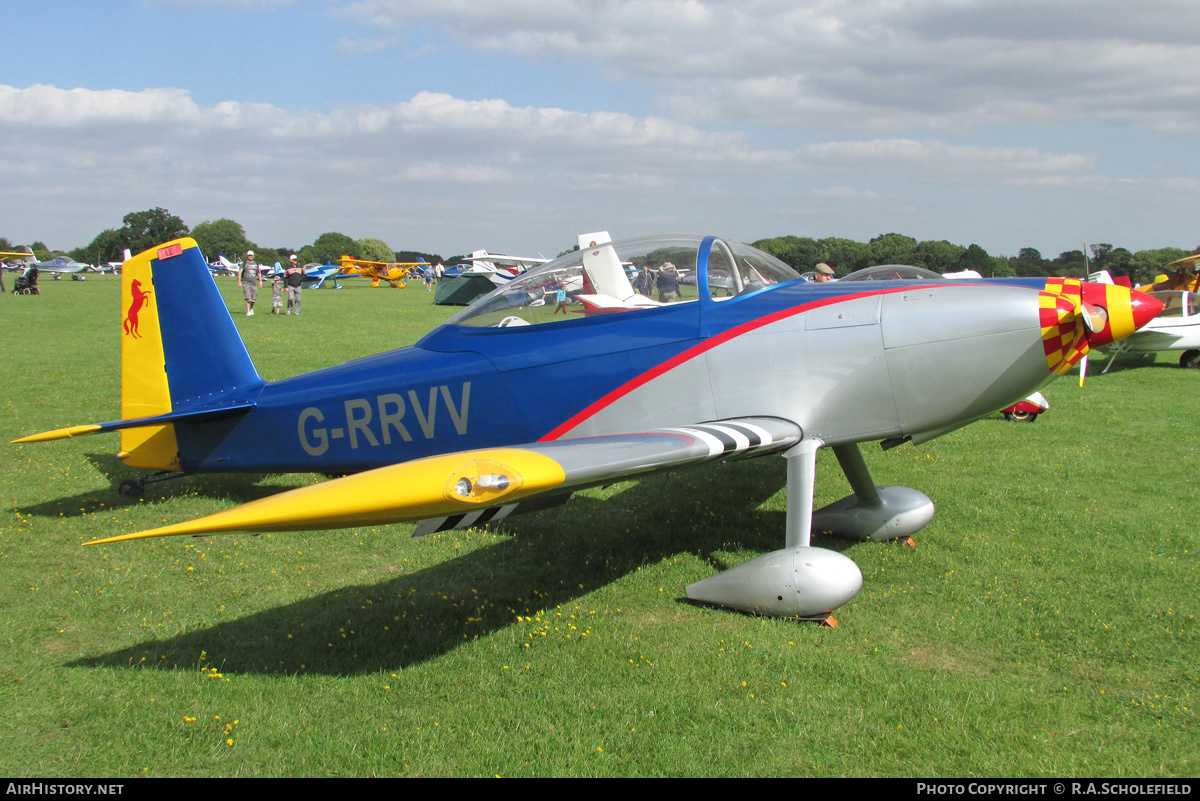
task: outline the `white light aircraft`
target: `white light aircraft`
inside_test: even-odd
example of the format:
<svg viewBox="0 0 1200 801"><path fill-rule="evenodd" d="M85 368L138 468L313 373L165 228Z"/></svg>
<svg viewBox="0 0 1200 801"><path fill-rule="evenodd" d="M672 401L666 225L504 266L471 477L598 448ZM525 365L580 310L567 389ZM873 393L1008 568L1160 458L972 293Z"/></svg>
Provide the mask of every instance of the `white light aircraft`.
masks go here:
<svg viewBox="0 0 1200 801"><path fill-rule="evenodd" d="M1164 274L1152 285L1139 287L1139 291L1146 293L1163 304L1163 310L1142 328L1127 338L1111 345L1107 349L1112 355L1102 373L1106 373L1120 355L1128 353L1146 354L1161 351L1182 351L1178 362L1182 368L1200 369L1200 279L1195 271L1200 254L1174 261L1163 269L1171 271L1169 276ZM1108 284L1115 283L1107 270L1088 275L1088 280Z"/></svg>

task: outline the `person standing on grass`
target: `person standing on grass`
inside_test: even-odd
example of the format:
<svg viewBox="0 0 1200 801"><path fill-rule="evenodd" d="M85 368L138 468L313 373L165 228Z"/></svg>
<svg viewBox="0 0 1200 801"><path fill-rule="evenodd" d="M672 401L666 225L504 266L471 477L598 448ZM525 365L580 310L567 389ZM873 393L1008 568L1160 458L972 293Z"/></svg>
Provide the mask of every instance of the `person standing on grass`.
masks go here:
<svg viewBox="0 0 1200 801"><path fill-rule="evenodd" d="M294 315L299 316L302 285L305 273L303 267L299 266L297 255L293 253L289 258L289 265L285 272L285 282L288 294L287 309L287 315L292 315L294 310Z"/></svg>
<svg viewBox="0 0 1200 801"><path fill-rule="evenodd" d="M569 316L567 305L567 295L565 285L561 282L557 284L555 294L556 306L552 316L558 314L560 309L564 316Z"/></svg>
<svg viewBox="0 0 1200 801"><path fill-rule="evenodd" d="M672 262L664 262L657 278L657 286L659 295L658 300L662 303L676 302L680 297L678 275Z"/></svg>
<svg viewBox="0 0 1200 801"><path fill-rule="evenodd" d="M246 316L253 316L259 288L261 288L262 281L258 264L254 261L254 250L248 250L240 269L239 280L242 286L246 307Z"/></svg>

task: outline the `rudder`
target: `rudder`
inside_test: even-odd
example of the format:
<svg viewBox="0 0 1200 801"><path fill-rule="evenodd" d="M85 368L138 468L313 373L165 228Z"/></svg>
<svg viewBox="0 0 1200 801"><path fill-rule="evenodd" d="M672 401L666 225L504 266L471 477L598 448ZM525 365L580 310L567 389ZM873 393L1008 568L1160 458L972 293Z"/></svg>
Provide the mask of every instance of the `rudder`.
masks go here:
<svg viewBox="0 0 1200 801"><path fill-rule="evenodd" d="M125 262L122 268L122 419L154 416L219 402L229 393L262 384L194 238L181 238L150 249ZM161 470L179 470L179 451L174 424L123 429L120 457L129 466Z"/></svg>

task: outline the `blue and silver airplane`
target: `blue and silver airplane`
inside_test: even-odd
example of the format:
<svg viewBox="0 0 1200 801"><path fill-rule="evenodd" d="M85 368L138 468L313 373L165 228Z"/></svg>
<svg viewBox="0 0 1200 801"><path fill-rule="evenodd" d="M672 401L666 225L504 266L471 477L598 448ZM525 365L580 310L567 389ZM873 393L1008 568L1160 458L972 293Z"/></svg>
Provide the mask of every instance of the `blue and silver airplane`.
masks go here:
<svg viewBox="0 0 1200 801"><path fill-rule="evenodd" d="M53 275L57 281L63 275L70 275L74 278L79 278L79 274L89 270L91 265L75 261L68 256L61 255L42 262L37 262L31 265L41 272Z"/></svg>
<svg viewBox="0 0 1200 801"><path fill-rule="evenodd" d="M809 544L813 529L865 540L905 538L931 521L934 503L917 489L875 486L859 450L860 442L921 443L995 412L1032 393L1079 361L1088 349L1127 336L1159 312L1160 303L1124 287L1085 285L1071 279L950 280L911 268L889 268L856 280L809 284L777 259L750 247L715 237L656 237L593 245L528 271L468 307L414 345L275 382L260 378L239 336L193 239L180 239L139 254L123 267L122 419L24 437L21 443L120 430L123 463L157 473L123 486L136 494L145 481L209 471L318 472L350 475L258 500L201 518L95 542L214 532L307 530L418 521L417 533L483 524L589 487L720 459L782 454L788 466L785 547L687 587L689 599L768 615L821 617L857 595L862 573L848 556ZM662 271L668 263L697 277L681 299L634 297L623 263ZM854 494L820 510L812 510L816 453L832 448Z"/></svg>
<svg viewBox="0 0 1200 801"><path fill-rule="evenodd" d="M334 277L338 275L341 269L339 265L335 265L327 261L323 265L315 262L303 265L304 273L303 288L309 288L316 289L321 287L327 279L334 278L335 288L341 288ZM264 277L272 278L284 275L285 270L277 261L269 273L265 273Z"/></svg>

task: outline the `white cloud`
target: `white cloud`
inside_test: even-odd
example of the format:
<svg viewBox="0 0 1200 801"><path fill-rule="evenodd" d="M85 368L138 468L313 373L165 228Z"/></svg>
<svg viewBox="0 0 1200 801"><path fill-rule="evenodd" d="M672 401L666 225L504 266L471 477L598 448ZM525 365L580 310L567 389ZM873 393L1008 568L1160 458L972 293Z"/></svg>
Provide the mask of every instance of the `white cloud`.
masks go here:
<svg viewBox="0 0 1200 801"><path fill-rule="evenodd" d="M748 238L796 231L813 219L836 231L837 218L872 210L859 224L892 230L922 218L932 186L975 195L1027 186L1048 192L1087 186L1093 193L1147 191L1096 174L1095 156L1022 147L970 147L932 139L889 138L826 141L789 148L759 148L743 133L710 132L668 119L609 112L587 113L422 92L399 104L342 106L327 114L282 109L270 104L227 102L201 107L182 89L153 89L137 92L0 87L0 182L29 190L5 221L10 239L41 239L66 247L80 246L103 228L116 227L125 212L163 205L191 224L220 217L236 218L261 245L303 244L327 229L381 238L418 249L464 250L486 241L492 249L533 250L557 246L571 231L610 228L622 235L675 231L711 231ZM1197 194L1195 183L1164 175L1159 183L1179 199ZM946 230L934 238L958 238Z"/></svg>
<svg viewBox="0 0 1200 801"><path fill-rule="evenodd" d="M737 3L694 0L512 0L482 4L463 0L362 0L345 6L346 15L387 35L418 28L434 30L466 48L518 58L590 65L626 84L652 87L666 107L695 120L736 121L810 130L971 130L990 124L1045 126L1073 122L1102 123L1195 134L1200 128L1200 18L1190 0L1149 0L1133 4L1116 0L820 0L798 4L788 0L747 0Z"/></svg>
<svg viewBox="0 0 1200 801"><path fill-rule="evenodd" d="M957 183L1003 185L1048 177L1075 179L1091 175L1095 165L1095 157L1075 154L1045 154L1034 148L956 146L933 140L890 139L884 140L832 142L808 146L801 150L801 159L812 169L838 174L855 171L873 175L901 175L909 179L932 183Z"/></svg>
<svg viewBox="0 0 1200 801"><path fill-rule="evenodd" d="M117 90L96 91L81 89L62 90L52 86L36 85L23 89L0 85L0 107L3 111L6 124L65 127L109 122L130 123L170 120L179 121L196 118L199 110L186 91L178 89L152 89L140 92Z"/></svg>
<svg viewBox="0 0 1200 801"><path fill-rule="evenodd" d="M513 179L504 165L521 164L531 172L685 174L702 166L705 174L784 170L811 172L884 171L926 181L957 180L1001 181L1033 174L1085 174L1094 167L1094 158L1085 155L1044 153L1032 148L989 148L956 146L933 140L889 139L826 142L793 149L755 149L741 133L714 133L662 118L603 112L582 113L543 107L516 107L502 100L468 100L422 91L409 100L389 106L345 106L326 114L287 111L268 104L225 101L202 109L181 89L151 89L143 92L71 90L39 85L25 89L0 86L0 126L15 132L38 132L37 136L10 139L8 147L63 148L64 155L94 153L119 163L147 157L146 147L157 147L156 161L183 160L190 156L218 157L243 169L259 162L264 173L303 166L306 173L330 172L327 160L340 159L339 168L362 162L364 170L377 170L381 160L426 173L430 164L440 164L441 180Z"/></svg>

